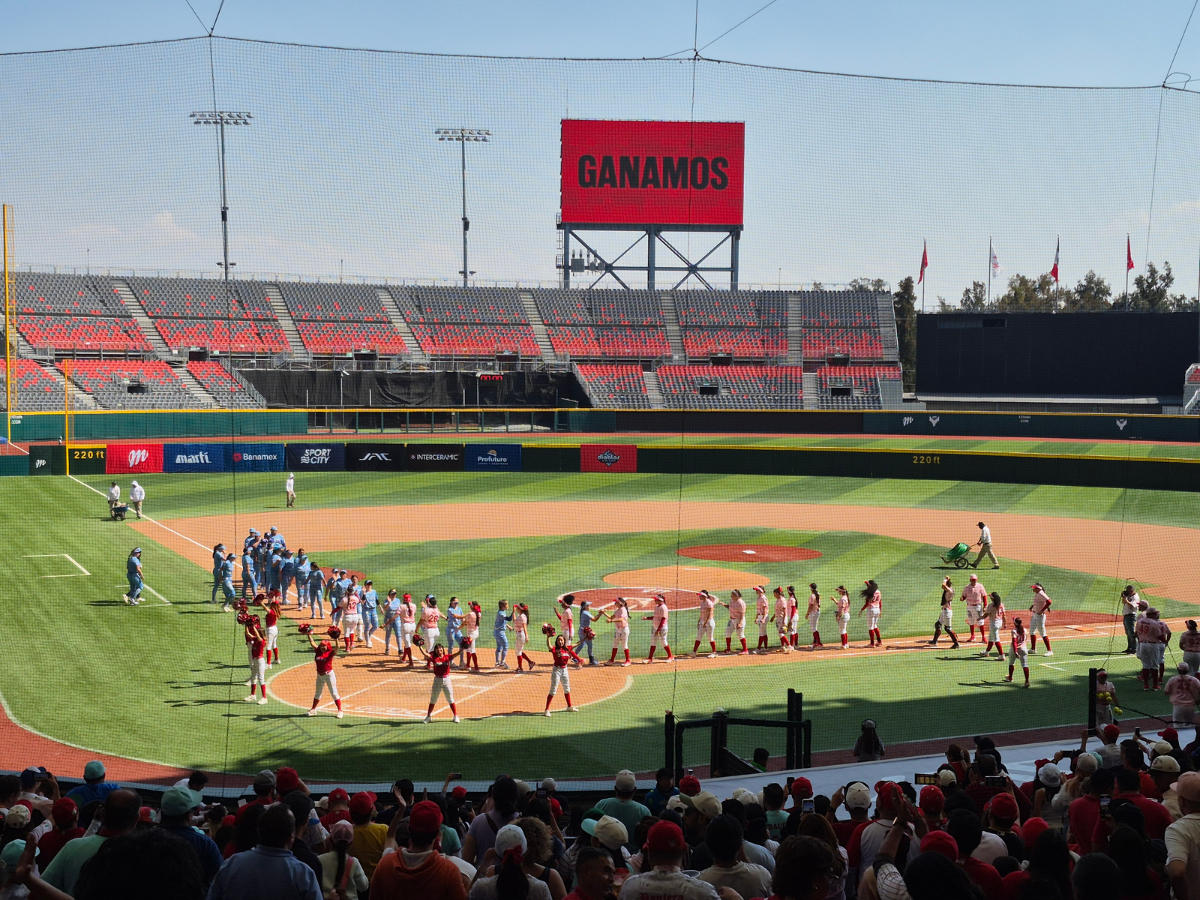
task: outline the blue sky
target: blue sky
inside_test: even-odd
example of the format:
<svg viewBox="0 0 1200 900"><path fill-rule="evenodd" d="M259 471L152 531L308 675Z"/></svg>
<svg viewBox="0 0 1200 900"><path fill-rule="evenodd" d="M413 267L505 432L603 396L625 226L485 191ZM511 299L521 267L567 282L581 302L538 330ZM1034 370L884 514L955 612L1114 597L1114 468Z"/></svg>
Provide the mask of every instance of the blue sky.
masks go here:
<svg viewBox="0 0 1200 900"><path fill-rule="evenodd" d="M840 78L704 63L696 68L695 117L746 120L748 172L743 282L794 284L876 275L894 283L915 270L923 237L930 241L930 294L956 298L969 280L986 277L987 237L994 236L1005 274L1046 271L1061 234L1065 282L1093 267L1122 287L1125 232L1131 232L1135 261L1170 259L1192 293L1200 244L1200 166L1190 148L1200 122L1200 96L1160 91L1047 91ZM218 105L255 111L256 125L229 136L233 255L241 271L322 276L450 277L458 266L458 168L429 134L435 126L460 123L494 128L496 143L470 150L472 268L488 279L550 282L554 277L558 118L563 117L687 118L691 113L691 62L573 64L340 53L216 41ZM187 111L211 106L207 40L115 51L0 57L11 127L0 135L0 196L16 207L19 264L214 271L218 248L214 136L186 123ZM976 82L1130 87L1160 84L1190 9L1187 2L1165 2L1133 11L1128 4L778 3L704 50L704 56L770 67ZM216 32L231 37L389 50L512 56L641 58L662 56L692 46L695 3L288 3L227 1ZM183 0L102 5L82 2L19 2L8 6L0 52L15 53L192 36L201 28ZM705 45L763 3L721 4L700 2L698 44ZM1200 74L1200 22L1194 22L1173 68ZM219 3L192 0L209 22Z"/></svg>

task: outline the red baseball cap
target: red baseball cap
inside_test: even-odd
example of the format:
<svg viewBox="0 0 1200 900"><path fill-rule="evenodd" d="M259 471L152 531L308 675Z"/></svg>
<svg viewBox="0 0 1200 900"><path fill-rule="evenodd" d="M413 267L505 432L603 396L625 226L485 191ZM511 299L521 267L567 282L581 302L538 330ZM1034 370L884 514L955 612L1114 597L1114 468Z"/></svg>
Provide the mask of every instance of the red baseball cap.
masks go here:
<svg viewBox="0 0 1200 900"><path fill-rule="evenodd" d="M1042 818L1038 817L1032 817L1023 824L1020 830L1022 839L1028 848L1032 848L1036 842L1037 838L1050 827L1048 822Z"/></svg>
<svg viewBox="0 0 1200 900"><path fill-rule="evenodd" d="M991 801L991 811L993 815L1003 819L1014 819L1018 817L1019 813L1018 805L1013 797L1006 793L1002 793L995 796Z"/></svg>
<svg viewBox="0 0 1200 900"><path fill-rule="evenodd" d="M74 819L78 811L78 807L74 800L68 797L63 797L54 803L51 812L51 816L55 824L60 826L68 823Z"/></svg>
<svg viewBox="0 0 1200 900"><path fill-rule="evenodd" d="M298 789L300 785L300 779L295 769L288 767L280 767L276 772L276 794L281 797Z"/></svg>
<svg viewBox="0 0 1200 900"><path fill-rule="evenodd" d="M938 830L929 832L920 842L920 852L935 852L940 853L953 861L958 859L959 853L956 839L946 832Z"/></svg>
<svg viewBox="0 0 1200 900"><path fill-rule="evenodd" d="M652 852L682 852L686 846L682 830L672 822L666 821L659 821L648 830L646 844L647 849Z"/></svg>
<svg viewBox="0 0 1200 900"><path fill-rule="evenodd" d="M435 833L439 830L443 820L443 816L437 804L431 801L426 800L416 803L412 808L409 819L410 830L423 834L430 834Z"/></svg>
<svg viewBox="0 0 1200 900"><path fill-rule="evenodd" d="M350 813L355 816L365 816L370 814L374 809L375 802L377 798L375 794L371 792L358 792L350 800L349 809Z"/></svg>
<svg viewBox="0 0 1200 900"><path fill-rule="evenodd" d="M679 781L678 786L680 793L689 796L694 796L701 792L701 785L699 779L692 775L687 775Z"/></svg>
<svg viewBox="0 0 1200 900"><path fill-rule="evenodd" d="M329 793L328 798L330 803L337 802L349 802L350 796L347 791L341 788L337 788Z"/></svg>
<svg viewBox="0 0 1200 900"><path fill-rule="evenodd" d="M461 802L466 799L468 793L465 787L460 785L453 788L451 795L454 800Z"/></svg>
<svg viewBox="0 0 1200 900"><path fill-rule="evenodd" d="M810 780L804 777L798 777L792 782L791 789L791 794L794 799L808 799L813 797L813 788Z"/></svg>
<svg viewBox="0 0 1200 900"><path fill-rule="evenodd" d="M944 808L945 802L945 795L937 785L925 785L920 791L918 804L921 810L927 814L936 815L941 813Z"/></svg>
<svg viewBox="0 0 1200 900"><path fill-rule="evenodd" d="M1178 733L1176 729L1169 727L1159 733L1160 738L1161 737L1169 742L1178 742Z"/></svg>
<svg viewBox="0 0 1200 900"><path fill-rule="evenodd" d="M1102 731L1103 736L1111 740L1116 740L1120 735L1120 731L1119 727L1113 724L1109 724L1104 727Z"/></svg>

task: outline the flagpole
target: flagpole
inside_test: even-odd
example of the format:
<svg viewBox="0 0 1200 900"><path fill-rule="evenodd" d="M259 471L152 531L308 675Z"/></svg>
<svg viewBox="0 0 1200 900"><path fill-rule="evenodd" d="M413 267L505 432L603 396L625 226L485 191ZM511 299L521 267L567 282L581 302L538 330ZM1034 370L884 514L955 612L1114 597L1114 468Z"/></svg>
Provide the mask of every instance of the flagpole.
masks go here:
<svg viewBox="0 0 1200 900"><path fill-rule="evenodd" d="M1061 301L1061 270L1056 277L1056 285L1055 312L1057 312ZM1059 259L1060 244L1061 240L1060 235L1056 235L1056 253L1055 262L1057 268Z"/></svg>
<svg viewBox="0 0 1200 900"><path fill-rule="evenodd" d="M925 295L926 281L923 277L924 271L924 263L927 253L927 239L923 239L922 276L922 305L921 310L924 315L925 311Z"/></svg>
<svg viewBox="0 0 1200 900"><path fill-rule="evenodd" d="M1130 309L1130 299L1128 290L1129 272L1129 267L1128 262L1130 258L1130 237L1128 232L1127 235L1127 262L1125 268L1125 289L1126 309L1127 313Z"/></svg>
<svg viewBox="0 0 1200 900"><path fill-rule="evenodd" d="M991 285L992 263L993 251L992 238L989 236L989 249L987 267L988 276L987 289L987 297L985 306L990 306L990 291Z"/></svg>

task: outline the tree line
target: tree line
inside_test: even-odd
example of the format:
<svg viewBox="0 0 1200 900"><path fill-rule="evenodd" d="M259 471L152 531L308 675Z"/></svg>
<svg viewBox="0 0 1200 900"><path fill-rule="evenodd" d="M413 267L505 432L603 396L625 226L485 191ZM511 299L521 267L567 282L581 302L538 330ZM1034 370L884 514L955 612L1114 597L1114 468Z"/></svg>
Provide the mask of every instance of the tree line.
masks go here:
<svg viewBox="0 0 1200 900"><path fill-rule="evenodd" d="M1172 291L1175 279L1169 260L1160 268L1152 262L1148 263L1145 272L1134 277L1132 291L1115 294L1105 278L1090 270L1074 287L1056 284L1049 272L1036 277L1017 274L1010 277L1003 293L995 292L989 304L985 284L977 280L964 290L960 302L953 306L939 295L937 312L943 313L1022 312L1163 312L1194 311L1197 307L1196 298Z"/></svg>

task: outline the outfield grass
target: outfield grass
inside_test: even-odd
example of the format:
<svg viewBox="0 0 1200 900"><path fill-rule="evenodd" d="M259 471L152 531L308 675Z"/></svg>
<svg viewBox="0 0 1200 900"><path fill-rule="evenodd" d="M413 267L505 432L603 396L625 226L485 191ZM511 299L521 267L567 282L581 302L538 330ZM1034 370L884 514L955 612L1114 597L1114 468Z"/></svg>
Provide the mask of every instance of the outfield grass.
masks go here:
<svg viewBox="0 0 1200 900"><path fill-rule="evenodd" d="M44 734L96 750L161 762L244 772L285 763L298 766L308 777L383 780L400 775L429 780L453 768L472 778L489 778L500 767L524 772L532 760L554 758L554 775L608 774L621 767L652 768L661 762L662 711L670 707L681 717L708 715L717 705L746 716L781 716L788 686L803 690L817 750L850 746L864 716L876 718L885 742L1063 724L1084 718L1083 681L1089 663L1107 658L1112 642L1098 638L1060 643L1052 669L1036 662L1032 691L1000 684L1002 664L947 651L837 658L676 673L664 665L645 675L635 667L632 688L575 716L496 718L463 726L306 717L281 704L243 705L244 652L240 631L210 605L209 572L108 518L103 499L71 479L47 478L0 479L0 500L12 511L0 545L15 565L19 588L0 600L8 620L36 630L0 654L0 684L13 717ZM875 576L889 593L884 634L924 633L935 618L941 547L849 532L797 533L776 521L754 528L373 545L337 556L341 564L370 572L377 582L481 599L528 599L536 622L548 617L551 598L571 588L604 586L601 577L611 571L672 565L679 545L739 542L804 544L824 554L811 562L751 565L776 581L830 584ZM963 539L971 541L976 512L994 510L1199 527L1200 511L1192 494L950 482L736 476L501 474L324 474L300 479L300 503L311 508L528 500L700 500L853 504L964 510ZM164 520L235 511L249 524L287 528L279 474L145 476L148 513ZM1040 566L1058 608L1110 612L1117 587L1109 578ZM119 603L126 555L136 542L145 548L148 584L172 601L170 606L152 597L135 610ZM1007 595L1028 585L1029 567L1008 559L1003 570L986 575L985 583ZM312 665L304 644L285 628L282 665ZM695 613L680 613L672 631L689 648ZM1118 656L1110 662L1123 689L1137 663ZM22 557L67 553L92 575L42 579L78 572L65 557ZM742 735L737 738L776 749L777 737ZM1167 615L1181 614L1187 606L1157 598ZM1155 694L1143 709L1165 713L1166 703ZM646 633L634 626L634 650L644 649ZM490 660L490 639L485 630L481 659ZM851 634L862 640L862 623L855 619ZM102 491L109 478L85 479ZM688 559L688 566L722 566Z"/></svg>

